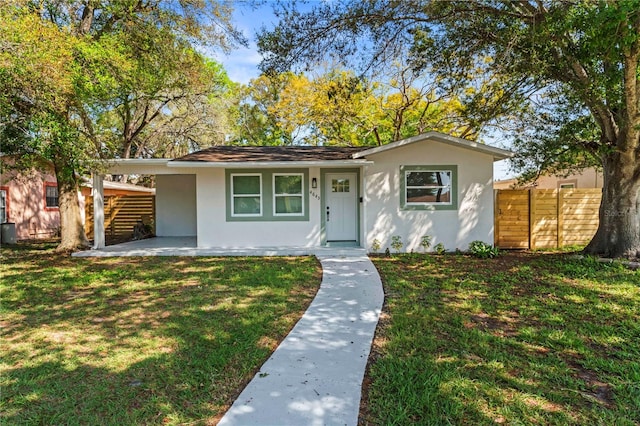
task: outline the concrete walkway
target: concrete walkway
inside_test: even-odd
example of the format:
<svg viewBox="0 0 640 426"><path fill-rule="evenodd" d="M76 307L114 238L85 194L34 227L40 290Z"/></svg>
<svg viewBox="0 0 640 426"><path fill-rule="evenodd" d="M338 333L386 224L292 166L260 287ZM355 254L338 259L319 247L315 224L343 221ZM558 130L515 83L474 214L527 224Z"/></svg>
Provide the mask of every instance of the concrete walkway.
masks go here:
<svg viewBox="0 0 640 426"><path fill-rule="evenodd" d="M383 301L383 292L380 276L362 248L349 251L341 250L339 255L318 254L323 270L323 278L319 292L299 322L262 367L221 420L219 425L357 425L363 376Z"/></svg>

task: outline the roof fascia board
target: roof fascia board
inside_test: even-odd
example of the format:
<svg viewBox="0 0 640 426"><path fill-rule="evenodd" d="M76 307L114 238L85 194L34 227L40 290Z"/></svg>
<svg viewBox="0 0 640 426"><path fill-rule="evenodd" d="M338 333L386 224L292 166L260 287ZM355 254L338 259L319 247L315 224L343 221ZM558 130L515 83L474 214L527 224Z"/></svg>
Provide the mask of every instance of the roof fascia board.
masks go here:
<svg viewBox="0 0 640 426"><path fill-rule="evenodd" d="M166 158L160 159L144 159L136 158L134 159L110 159L108 162L109 165L113 165L117 166L124 165L128 166L143 165L151 165L156 166L161 165L165 165L171 160Z"/></svg>
<svg viewBox="0 0 640 426"><path fill-rule="evenodd" d="M415 136L378 147L355 153L352 158L359 158L397 148L425 140L431 140L477 151L493 156L494 161L500 160L512 157L514 154L510 151L476 142L474 142L437 132L429 132L427 133Z"/></svg>
<svg viewBox="0 0 640 426"><path fill-rule="evenodd" d="M349 166L373 164L373 161L356 159L352 160L333 160L311 161L255 161L233 162L213 162L177 161L169 161L167 167L212 168L284 168L288 167L293 168L319 166Z"/></svg>

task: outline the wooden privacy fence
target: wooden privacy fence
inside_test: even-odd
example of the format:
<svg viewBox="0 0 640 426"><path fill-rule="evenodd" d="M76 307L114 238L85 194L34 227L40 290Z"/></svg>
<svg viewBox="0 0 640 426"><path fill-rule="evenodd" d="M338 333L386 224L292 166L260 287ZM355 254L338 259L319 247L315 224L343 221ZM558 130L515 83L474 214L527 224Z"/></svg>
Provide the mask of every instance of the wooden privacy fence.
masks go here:
<svg viewBox="0 0 640 426"><path fill-rule="evenodd" d="M134 227L138 221L142 221L146 224L155 225L155 196L151 195L127 195L123 196L104 196L105 237L110 238L122 238L133 236ZM85 231L88 238L93 238L93 197L87 197L85 200Z"/></svg>
<svg viewBox="0 0 640 426"><path fill-rule="evenodd" d="M526 190L497 190L495 195L495 245L500 248L511 249L517 248L526 249L555 248L566 246L587 244L596 232L599 221L598 215L601 198L601 189L530 189Z"/></svg>

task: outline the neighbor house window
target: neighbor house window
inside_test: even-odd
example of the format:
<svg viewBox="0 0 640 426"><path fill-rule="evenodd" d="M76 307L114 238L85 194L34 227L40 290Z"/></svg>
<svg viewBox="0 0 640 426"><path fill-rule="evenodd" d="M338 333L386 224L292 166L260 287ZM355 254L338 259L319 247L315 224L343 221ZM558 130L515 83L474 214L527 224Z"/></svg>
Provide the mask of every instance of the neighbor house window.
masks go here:
<svg viewBox="0 0 640 426"><path fill-rule="evenodd" d="M58 188L56 184L49 183L45 183L45 204L47 208L59 208L59 201Z"/></svg>
<svg viewBox="0 0 640 426"><path fill-rule="evenodd" d="M243 216L262 216L262 178L261 174L231 174L231 181L232 209L232 216L240 217Z"/></svg>
<svg viewBox="0 0 640 426"><path fill-rule="evenodd" d="M303 181L303 174L281 174L273 173L273 208L274 216L300 216L304 214Z"/></svg>
<svg viewBox="0 0 640 426"><path fill-rule="evenodd" d="M8 212L7 191L4 189L0 189L0 223L4 223L8 221Z"/></svg>
<svg viewBox="0 0 640 426"><path fill-rule="evenodd" d="M423 209L427 210L452 209L456 209L457 166L403 166L401 169L401 184L402 188L401 199L401 204L403 209L412 210L418 210Z"/></svg>

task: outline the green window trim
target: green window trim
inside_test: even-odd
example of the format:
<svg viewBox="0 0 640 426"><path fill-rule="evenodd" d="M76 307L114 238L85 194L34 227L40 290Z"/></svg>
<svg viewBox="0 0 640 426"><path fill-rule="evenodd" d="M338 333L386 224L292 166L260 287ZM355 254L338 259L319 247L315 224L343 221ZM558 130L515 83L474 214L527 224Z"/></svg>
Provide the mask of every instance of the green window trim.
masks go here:
<svg viewBox="0 0 640 426"><path fill-rule="evenodd" d="M309 221L309 196L308 177L309 173L308 169L225 169L225 198L226 222L269 222L288 221L292 222L299 221ZM256 176L260 176L260 214L242 214L234 213L234 201L237 194L233 194L233 176ZM276 213L275 176L291 176L296 175L302 176L302 194L279 194L283 197L287 196L301 198L302 206L302 213ZM295 199L288 199L289 205L295 204ZM239 196L249 196L252 194L242 194Z"/></svg>
<svg viewBox="0 0 640 426"><path fill-rule="evenodd" d="M450 210L458 210L458 170L456 165L419 165L415 166L400 166L400 206L401 210L425 210L429 211ZM443 172L450 175L450 184L436 184L408 185L407 182L408 175L412 172ZM408 202L408 191L414 191L439 189L450 188L450 196L447 201L439 202Z"/></svg>

